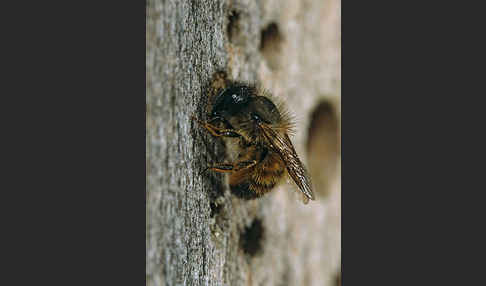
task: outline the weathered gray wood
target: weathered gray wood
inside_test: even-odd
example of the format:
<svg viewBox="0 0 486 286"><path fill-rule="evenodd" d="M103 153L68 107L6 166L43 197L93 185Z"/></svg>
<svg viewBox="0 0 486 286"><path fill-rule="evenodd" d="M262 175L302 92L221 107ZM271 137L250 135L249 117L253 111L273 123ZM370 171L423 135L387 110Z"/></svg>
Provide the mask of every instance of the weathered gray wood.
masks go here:
<svg viewBox="0 0 486 286"><path fill-rule="evenodd" d="M206 88L214 71L221 69L226 70L231 77L239 80L258 81L276 96L286 100L289 108L298 118L297 133L293 140L297 150L303 161L308 162L305 146L311 111L325 98L334 105L338 119L340 115L340 0L277 1L147 0L146 64L147 88L147 158L147 220L146 271L147 285L332 285L340 260L340 183L339 162L332 162L338 170L333 178L328 178L330 192L321 193L316 185L317 201L304 205L299 201L294 184L284 184L262 199L251 201L243 201L231 195L222 175L200 172L207 164L224 160L225 148L222 142L210 136L189 120L192 115L201 116L207 105ZM278 30L266 32L261 48L261 33L272 22ZM312 173L318 175L318 165Z"/></svg>

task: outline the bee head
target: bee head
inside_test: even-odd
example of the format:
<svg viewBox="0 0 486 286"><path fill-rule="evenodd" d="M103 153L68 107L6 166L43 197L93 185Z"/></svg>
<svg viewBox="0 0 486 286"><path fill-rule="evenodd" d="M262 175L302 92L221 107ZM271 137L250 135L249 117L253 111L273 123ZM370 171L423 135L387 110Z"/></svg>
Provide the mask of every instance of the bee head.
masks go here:
<svg viewBox="0 0 486 286"><path fill-rule="evenodd" d="M213 107L209 115L211 122L220 122L225 128L236 129L244 133L250 138L254 140L262 136L261 124L273 125L281 122L281 116L278 109L272 101L255 87L242 84L233 84L218 94L214 102Z"/></svg>
<svg viewBox="0 0 486 286"><path fill-rule="evenodd" d="M217 96L212 110L210 115L212 118L219 117L223 117L227 119L232 116L242 111L248 105L250 96L254 92L253 88L243 85L234 85L224 90Z"/></svg>

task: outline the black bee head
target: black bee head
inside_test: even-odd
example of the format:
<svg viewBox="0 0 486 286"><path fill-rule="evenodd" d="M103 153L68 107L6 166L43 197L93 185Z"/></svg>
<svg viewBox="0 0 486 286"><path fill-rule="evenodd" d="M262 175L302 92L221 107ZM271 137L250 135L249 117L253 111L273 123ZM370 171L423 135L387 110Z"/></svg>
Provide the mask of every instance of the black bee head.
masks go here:
<svg viewBox="0 0 486 286"><path fill-rule="evenodd" d="M217 96L215 101L214 106L210 115L213 118L217 117L221 117L228 118L238 113L243 109L247 107L251 95L254 91L254 89L248 86L242 85L233 85L224 90Z"/></svg>

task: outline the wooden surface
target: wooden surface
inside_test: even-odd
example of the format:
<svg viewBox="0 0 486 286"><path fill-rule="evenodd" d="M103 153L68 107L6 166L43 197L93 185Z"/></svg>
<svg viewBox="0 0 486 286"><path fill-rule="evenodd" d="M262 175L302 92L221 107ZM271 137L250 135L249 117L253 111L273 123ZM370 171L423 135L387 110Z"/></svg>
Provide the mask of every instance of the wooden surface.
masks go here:
<svg viewBox="0 0 486 286"><path fill-rule="evenodd" d="M340 1L333 0L279 1L147 0L147 53L146 57L147 99L147 210L146 273L147 285L335 285L340 267L340 156L330 152L339 152L332 142L339 142L339 132L336 124L340 125ZM223 143L207 134L190 120L191 115L201 116L208 105L206 88L214 71L225 70L235 79L259 82L276 96L286 100L289 110L296 115L298 132L292 139L300 157L309 167L319 186L315 186L318 200L305 205L298 200L295 184L285 182L264 198L252 201L244 201L230 195L224 175L211 173L199 174L208 164L225 160L225 147ZM317 116L311 125L313 111L324 101L330 104L332 111L329 116ZM309 136L309 126L317 125L312 132L319 136ZM308 137L313 141L308 151ZM325 120L333 115L337 120ZM314 160L307 159L314 154Z"/></svg>

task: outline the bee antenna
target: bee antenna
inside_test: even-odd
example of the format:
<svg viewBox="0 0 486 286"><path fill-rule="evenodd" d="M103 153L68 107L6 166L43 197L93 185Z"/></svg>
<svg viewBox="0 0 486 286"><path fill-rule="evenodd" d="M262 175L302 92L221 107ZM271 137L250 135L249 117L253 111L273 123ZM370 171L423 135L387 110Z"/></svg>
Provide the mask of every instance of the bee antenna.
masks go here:
<svg viewBox="0 0 486 286"><path fill-rule="evenodd" d="M203 175L207 170L211 168L209 165L208 167L207 167L202 171L199 173L199 176Z"/></svg>

